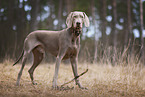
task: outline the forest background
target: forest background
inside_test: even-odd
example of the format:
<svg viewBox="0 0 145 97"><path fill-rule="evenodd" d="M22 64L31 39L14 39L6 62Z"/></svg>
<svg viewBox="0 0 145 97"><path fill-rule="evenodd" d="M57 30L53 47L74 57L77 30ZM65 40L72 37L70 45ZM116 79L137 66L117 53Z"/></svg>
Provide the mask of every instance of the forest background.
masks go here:
<svg viewBox="0 0 145 97"><path fill-rule="evenodd" d="M75 11L81 11L85 12L88 16L90 20L90 27L86 28L86 27L83 28L83 32L81 36L81 47L79 55L79 61L81 62L85 60L86 62L93 63L98 62L111 63L115 64L119 62L124 62L126 63L131 60L135 62L139 62L144 63L145 57L144 59L144 55L145 47L144 49L145 41L144 43L145 33L144 27L145 23L145 19L143 19L145 16L145 4L145 0L0 0L0 62L8 58L15 60L20 54L22 50L24 40L28 34L35 30L39 29L48 30L60 30L66 28L66 23L65 25L66 18L70 12ZM47 57L47 61L54 62L55 58L48 54Z"/></svg>

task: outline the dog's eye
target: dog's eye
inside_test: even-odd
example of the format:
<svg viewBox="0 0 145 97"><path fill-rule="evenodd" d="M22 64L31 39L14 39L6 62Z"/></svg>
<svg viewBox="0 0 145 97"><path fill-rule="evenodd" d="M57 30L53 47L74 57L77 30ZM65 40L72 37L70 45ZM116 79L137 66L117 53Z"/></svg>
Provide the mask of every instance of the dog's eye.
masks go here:
<svg viewBox="0 0 145 97"><path fill-rule="evenodd" d="M74 16L74 18L78 18L78 16Z"/></svg>
<svg viewBox="0 0 145 97"><path fill-rule="evenodd" d="M84 18L82 17L84 16L80 15L81 18Z"/></svg>

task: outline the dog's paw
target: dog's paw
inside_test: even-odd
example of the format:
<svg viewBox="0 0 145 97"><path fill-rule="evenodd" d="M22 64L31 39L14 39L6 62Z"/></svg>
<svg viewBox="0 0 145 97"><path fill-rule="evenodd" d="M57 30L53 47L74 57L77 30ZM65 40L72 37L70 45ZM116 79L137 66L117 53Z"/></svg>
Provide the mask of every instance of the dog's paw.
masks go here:
<svg viewBox="0 0 145 97"><path fill-rule="evenodd" d="M88 88L84 87L79 84L78 85L80 89L88 90Z"/></svg>
<svg viewBox="0 0 145 97"><path fill-rule="evenodd" d="M36 83L33 79L33 81L31 81L33 85L37 85L37 81Z"/></svg>
<svg viewBox="0 0 145 97"><path fill-rule="evenodd" d="M36 82L32 82L33 85L37 85L37 83Z"/></svg>
<svg viewBox="0 0 145 97"><path fill-rule="evenodd" d="M84 87L78 87L81 89L88 90L88 88Z"/></svg>
<svg viewBox="0 0 145 97"><path fill-rule="evenodd" d="M61 88L58 86L52 86L52 89L55 90L59 90Z"/></svg>

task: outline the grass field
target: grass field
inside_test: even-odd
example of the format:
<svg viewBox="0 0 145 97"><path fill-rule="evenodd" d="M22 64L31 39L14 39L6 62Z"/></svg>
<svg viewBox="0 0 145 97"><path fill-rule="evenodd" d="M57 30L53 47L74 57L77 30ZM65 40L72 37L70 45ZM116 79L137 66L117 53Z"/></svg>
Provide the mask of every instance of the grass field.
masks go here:
<svg viewBox="0 0 145 97"><path fill-rule="evenodd" d="M26 65L21 79L20 86L15 86L16 81L18 72L19 72L21 65L19 64L13 67L11 62L7 61L5 62L0 64L0 97L34 97L32 96L39 97L141 97L145 96L145 67L137 65L138 64L133 64L126 66L119 66L121 65L115 66L100 64L88 64L89 71L84 75L80 77L80 81L83 86L88 88L88 90L84 90L80 89L76 86L74 82L70 83L64 87L74 87L74 89L62 90L53 90L51 86L52 86L52 82L54 71L54 63L53 65L47 64L43 64L39 65L34 74L35 79L38 84L36 85L32 85L30 79L28 72L27 72L30 67L30 65ZM71 80L73 77L72 68L71 70L71 65L67 65L61 64L59 72L58 83L59 86L64 83ZM86 64L79 64L78 67L79 74L86 70L87 66Z"/></svg>

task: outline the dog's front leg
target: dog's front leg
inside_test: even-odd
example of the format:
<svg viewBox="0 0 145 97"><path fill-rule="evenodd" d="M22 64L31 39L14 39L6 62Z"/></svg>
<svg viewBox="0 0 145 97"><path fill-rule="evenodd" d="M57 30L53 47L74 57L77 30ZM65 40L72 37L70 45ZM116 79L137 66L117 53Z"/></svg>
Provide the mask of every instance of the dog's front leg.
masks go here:
<svg viewBox="0 0 145 97"><path fill-rule="evenodd" d="M72 67L73 72L75 77L78 76L77 67L77 59L78 58L74 57L70 59ZM79 78L75 79L75 81L77 86L78 84L79 88L84 89L86 88L82 87L79 81Z"/></svg>
<svg viewBox="0 0 145 97"><path fill-rule="evenodd" d="M60 50L58 55L56 59L55 71L53 79L53 86L51 86L55 89L57 89L58 88L57 83L58 76L59 68L61 61L65 54L66 50L66 47L65 49L63 48L64 49Z"/></svg>

